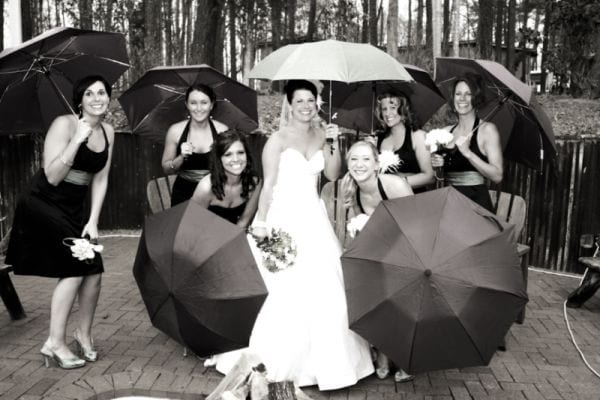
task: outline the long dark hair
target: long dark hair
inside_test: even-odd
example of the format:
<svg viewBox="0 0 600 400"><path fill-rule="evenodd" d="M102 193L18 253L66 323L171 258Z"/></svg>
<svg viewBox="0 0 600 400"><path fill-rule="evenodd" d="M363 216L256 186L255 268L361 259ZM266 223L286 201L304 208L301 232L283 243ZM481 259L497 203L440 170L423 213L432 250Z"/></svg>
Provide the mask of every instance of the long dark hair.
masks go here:
<svg viewBox="0 0 600 400"><path fill-rule="evenodd" d="M412 133L412 131L418 129L415 125L415 119L413 114L412 107L409 97L399 92L393 92L389 91L382 94L377 97L375 113L376 113L376 117L383 129L378 131L377 139L377 148L379 149L381 142L391 134L391 127L387 126L383 118L381 106L381 102L385 99L398 99L398 112L399 116L403 117L403 125L405 126L406 134L408 135Z"/></svg>
<svg viewBox="0 0 600 400"><path fill-rule="evenodd" d="M457 85L461 82L464 82L469 88L471 92L471 100L472 106L475 110L477 112L482 105L486 102L485 94L482 88L482 80L481 76L467 73L467 74L457 77L452 86L451 91L451 100L449 103L451 110L456 114L456 110L454 106L454 98Z"/></svg>
<svg viewBox="0 0 600 400"><path fill-rule="evenodd" d="M225 170L222 164L221 157L225 154L232 144L238 141L241 142L246 153L246 166L241 175L242 192L240 197L247 199L250 193L255 189L257 182L257 175L254 169L253 161L245 135L241 132L232 129L221 133L217 136L212 146L210 154L211 189L214 194L219 200L223 200L225 195L224 188L227 178Z"/></svg>
<svg viewBox="0 0 600 400"><path fill-rule="evenodd" d="M189 86L185 93L185 102L187 103L189 99L190 94L194 91L198 91L206 95L210 100L213 107L210 115L215 111L217 105L217 101L216 95L213 89L209 86L202 83L196 82Z"/></svg>

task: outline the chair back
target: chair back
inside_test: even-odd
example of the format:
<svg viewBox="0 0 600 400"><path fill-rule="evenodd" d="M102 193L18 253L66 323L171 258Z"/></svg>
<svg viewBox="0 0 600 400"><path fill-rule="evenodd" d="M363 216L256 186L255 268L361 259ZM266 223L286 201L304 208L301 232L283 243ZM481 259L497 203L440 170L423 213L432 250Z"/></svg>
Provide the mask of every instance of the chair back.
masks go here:
<svg viewBox="0 0 600 400"><path fill-rule="evenodd" d="M171 196L173 184L177 175L169 175L152 179L148 182L146 190L148 204L152 214L170 208L171 204Z"/></svg>
<svg viewBox="0 0 600 400"><path fill-rule="evenodd" d="M502 220L515 225L515 232L518 239L521 235L526 221L526 210L527 206L523 197L513 194L494 190L490 190L490 195L493 205L496 210L496 215L502 219Z"/></svg>
<svg viewBox="0 0 600 400"><path fill-rule="evenodd" d="M335 233L344 248L348 239L347 235L346 226L348 218L352 217L352 211L345 208L343 203L343 199L341 193L341 179L339 179L334 182L328 182L324 184L321 190L320 196L324 203L326 210Z"/></svg>

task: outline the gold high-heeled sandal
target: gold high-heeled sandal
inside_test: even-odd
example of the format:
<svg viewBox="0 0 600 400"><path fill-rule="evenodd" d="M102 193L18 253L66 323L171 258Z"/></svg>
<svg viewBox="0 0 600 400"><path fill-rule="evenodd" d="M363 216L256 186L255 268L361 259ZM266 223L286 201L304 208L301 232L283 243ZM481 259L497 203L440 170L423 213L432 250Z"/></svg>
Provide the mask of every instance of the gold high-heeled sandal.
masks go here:
<svg viewBox="0 0 600 400"><path fill-rule="evenodd" d="M90 362L94 362L98 360L98 353L93 347L89 348L84 347L81 342L79 338L79 334L78 330L75 330L73 334L74 339L76 344L77 344L79 352L82 358L86 361ZM92 342L92 347L93 345L93 340Z"/></svg>
<svg viewBox="0 0 600 400"><path fill-rule="evenodd" d="M56 354L53 350L48 347L46 342L40 350L40 352L44 359L44 363L46 368L50 368L50 359L54 360L58 366L62 369L73 369L80 368L85 366L86 361L77 357L69 358L62 358Z"/></svg>

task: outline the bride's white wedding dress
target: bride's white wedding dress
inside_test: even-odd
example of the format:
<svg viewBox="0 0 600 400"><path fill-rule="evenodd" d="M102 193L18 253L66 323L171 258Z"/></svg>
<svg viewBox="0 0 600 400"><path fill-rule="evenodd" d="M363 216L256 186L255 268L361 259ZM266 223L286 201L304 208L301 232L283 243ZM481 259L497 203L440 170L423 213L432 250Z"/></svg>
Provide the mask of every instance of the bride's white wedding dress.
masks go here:
<svg viewBox="0 0 600 400"><path fill-rule="evenodd" d="M297 256L294 265L285 270L273 273L262 267L259 252L250 240L252 249L269 292L266 300L255 322L248 349L217 355L217 370L226 374L236 362L241 352L249 351L257 355L265 364L269 378L276 381L292 380L299 386L318 385L321 390L330 390L350 386L374 371L369 346L363 339L348 329L347 310L340 260L341 249L317 192L317 179L324 166L324 156L320 150L307 160L298 150L288 148L281 153L277 179L266 221L268 227L281 228L291 235L297 247Z"/></svg>

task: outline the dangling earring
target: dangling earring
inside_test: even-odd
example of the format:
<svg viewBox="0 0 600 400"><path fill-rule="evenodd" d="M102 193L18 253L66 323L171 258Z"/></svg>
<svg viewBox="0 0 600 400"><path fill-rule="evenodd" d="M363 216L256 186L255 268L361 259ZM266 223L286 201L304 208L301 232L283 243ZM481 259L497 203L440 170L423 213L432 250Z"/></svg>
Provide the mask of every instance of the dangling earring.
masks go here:
<svg viewBox="0 0 600 400"><path fill-rule="evenodd" d="M81 118L83 113L82 110L82 106L81 102L78 106L78 112L79 110L78 114L79 118Z"/></svg>

